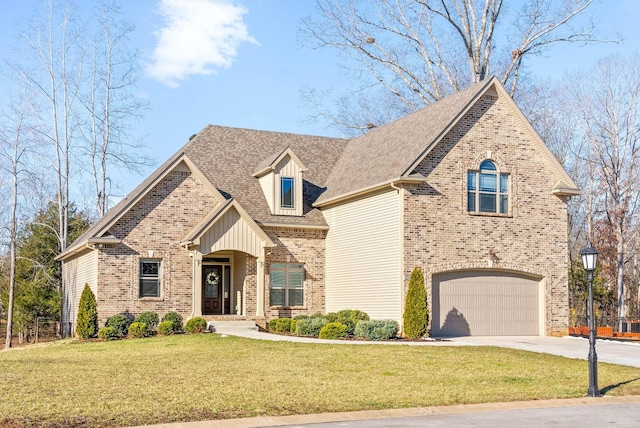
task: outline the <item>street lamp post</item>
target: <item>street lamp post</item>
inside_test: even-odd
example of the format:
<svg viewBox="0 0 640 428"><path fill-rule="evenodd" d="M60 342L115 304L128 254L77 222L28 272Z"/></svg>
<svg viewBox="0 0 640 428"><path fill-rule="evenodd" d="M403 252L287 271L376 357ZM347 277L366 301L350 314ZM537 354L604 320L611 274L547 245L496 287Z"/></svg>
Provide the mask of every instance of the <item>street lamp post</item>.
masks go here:
<svg viewBox="0 0 640 428"><path fill-rule="evenodd" d="M589 349L588 360L589 380L588 397L600 397L600 392L597 383L597 356L595 348L596 334L594 313L593 290L593 285L594 273L596 266L598 253L589 241L587 247L581 251L581 255L584 268L587 272L589 301Z"/></svg>

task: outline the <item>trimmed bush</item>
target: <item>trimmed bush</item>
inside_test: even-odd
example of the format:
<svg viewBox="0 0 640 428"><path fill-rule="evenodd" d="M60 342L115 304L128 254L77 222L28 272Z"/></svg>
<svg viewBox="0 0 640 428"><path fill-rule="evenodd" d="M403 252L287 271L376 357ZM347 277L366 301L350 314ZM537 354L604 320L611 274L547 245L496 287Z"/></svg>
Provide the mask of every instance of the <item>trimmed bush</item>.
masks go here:
<svg viewBox="0 0 640 428"><path fill-rule="evenodd" d="M168 321L172 323L173 333L179 333L183 331L183 317L175 311L172 311L165 314L162 319L162 323ZM158 328L159 330L159 325Z"/></svg>
<svg viewBox="0 0 640 428"><path fill-rule="evenodd" d="M128 337L133 339L137 338L141 338L148 337L152 335L152 331L151 330L146 323L142 322L138 322L134 321L129 327L128 332Z"/></svg>
<svg viewBox="0 0 640 428"><path fill-rule="evenodd" d="M367 321L370 319L368 314L362 311L358 310L345 309L338 311L337 316L337 322L344 324L347 328L347 333L353 335L354 333L355 327L358 321Z"/></svg>
<svg viewBox="0 0 640 428"><path fill-rule="evenodd" d="M360 320L356 325L354 333L356 337L365 338L371 340L387 340L396 337L399 326L395 320L374 320L368 321Z"/></svg>
<svg viewBox="0 0 640 428"><path fill-rule="evenodd" d="M270 333L271 332L280 334L285 333L290 333L291 329L291 324L293 320L289 318L275 318L277 319L270 320L268 325Z"/></svg>
<svg viewBox="0 0 640 428"><path fill-rule="evenodd" d="M98 338L101 340L105 341L112 340L116 340L121 338L122 337L118 335L118 333L114 327L104 327L98 331Z"/></svg>
<svg viewBox="0 0 640 428"><path fill-rule="evenodd" d="M171 335L174 334L174 326L172 322L170 321L162 321L158 326L158 334L165 336Z"/></svg>
<svg viewBox="0 0 640 428"><path fill-rule="evenodd" d="M155 332L157 328L159 321L159 315L155 312L150 311L148 312L144 312L135 317L135 318L132 322L145 323L150 331Z"/></svg>
<svg viewBox="0 0 640 428"><path fill-rule="evenodd" d="M290 330L289 333L291 334L295 334L298 320L293 319L291 322L290 326Z"/></svg>
<svg viewBox="0 0 640 428"><path fill-rule="evenodd" d="M338 322L338 313L332 312L325 314L323 317L330 323L334 322Z"/></svg>
<svg viewBox="0 0 640 428"><path fill-rule="evenodd" d="M295 331L297 335L304 336L318 337L320 330L328 323L326 319L322 317L313 317L309 318L297 320L296 329Z"/></svg>
<svg viewBox="0 0 640 428"><path fill-rule="evenodd" d="M115 333L119 338L123 338L127 336L129 327L133 320L132 314L120 314L109 317L106 321L105 327L109 327L114 329Z"/></svg>
<svg viewBox="0 0 640 428"><path fill-rule="evenodd" d="M296 320L307 319L309 318L309 316L305 314L301 314L296 316L292 319Z"/></svg>
<svg viewBox="0 0 640 428"><path fill-rule="evenodd" d="M329 322L320 329L319 336L320 339L334 339L332 340L344 338L347 336L347 326L339 322Z"/></svg>
<svg viewBox="0 0 640 428"><path fill-rule="evenodd" d="M187 321L185 327L185 331L190 334L199 333L204 332L207 328L207 323L205 319L201 317L196 317Z"/></svg>
<svg viewBox="0 0 640 428"><path fill-rule="evenodd" d="M424 275L417 266L411 273L405 305L403 317L404 327L404 335L409 338L413 339L417 339L425 335L427 331L429 316L427 301L427 293L424 284Z"/></svg>
<svg viewBox="0 0 640 428"><path fill-rule="evenodd" d="M82 339L87 339L95 337L98 332L98 322L97 305L95 297L88 284L86 284L81 295L79 303L76 328L76 335Z"/></svg>

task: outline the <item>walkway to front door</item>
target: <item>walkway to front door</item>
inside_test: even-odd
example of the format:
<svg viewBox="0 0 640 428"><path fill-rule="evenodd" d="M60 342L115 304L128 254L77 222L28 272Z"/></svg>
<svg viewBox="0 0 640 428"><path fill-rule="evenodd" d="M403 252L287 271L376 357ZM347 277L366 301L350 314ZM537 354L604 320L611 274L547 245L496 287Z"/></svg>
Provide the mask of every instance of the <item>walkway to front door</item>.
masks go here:
<svg viewBox="0 0 640 428"><path fill-rule="evenodd" d="M203 292L202 307L202 311L203 315L218 315L230 313L230 294L231 270L229 265L215 264L217 265L204 265L202 269L202 288Z"/></svg>

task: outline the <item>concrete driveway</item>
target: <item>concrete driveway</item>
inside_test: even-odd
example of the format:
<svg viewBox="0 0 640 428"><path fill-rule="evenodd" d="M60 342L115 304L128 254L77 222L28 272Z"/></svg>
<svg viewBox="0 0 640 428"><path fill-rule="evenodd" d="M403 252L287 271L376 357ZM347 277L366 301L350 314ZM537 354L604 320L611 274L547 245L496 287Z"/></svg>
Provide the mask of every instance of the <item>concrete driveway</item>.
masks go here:
<svg viewBox="0 0 640 428"><path fill-rule="evenodd" d="M505 336L472 336L453 338L445 338L441 340L430 340L411 342L394 341L382 342L327 340L304 337L286 336L260 332L254 329L238 327L227 327L217 326L216 333L238 336L262 340L336 344L365 345L377 344L384 345L415 346L496 346L562 356L570 358L587 360L589 348L588 339L575 337ZM631 366L640 368L640 343L614 341L610 340L596 340L596 351L599 362Z"/></svg>
<svg viewBox="0 0 640 428"><path fill-rule="evenodd" d="M497 337L485 336L467 336L469 337L449 338L449 340L459 345L490 346L503 347L549 354L562 356L570 358L587 360L589 347L588 339L568 336L563 337L513 336L501 336ZM596 350L598 361L609 363L636 367L640 367L640 343L614 341L610 340L596 340Z"/></svg>

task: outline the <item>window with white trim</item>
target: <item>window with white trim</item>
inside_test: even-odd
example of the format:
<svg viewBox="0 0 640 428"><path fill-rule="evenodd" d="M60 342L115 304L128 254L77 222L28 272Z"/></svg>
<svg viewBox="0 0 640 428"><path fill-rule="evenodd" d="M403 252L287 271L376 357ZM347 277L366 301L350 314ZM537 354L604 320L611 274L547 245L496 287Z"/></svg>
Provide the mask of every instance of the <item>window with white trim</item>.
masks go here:
<svg viewBox="0 0 640 428"><path fill-rule="evenodd" d="M294 177L280 177L280 204L281 208L295 209L294 198Z"/></svg>
<svg viewBox="0 0 640 428"><path fill-rule="evenodd" d="M467 178L467 210L471 213L509 214L509 190L510 186L509 174L501 173L493 162L489 160L484 160L480 165L479 169L474 171L468 171Z"/></svg>
<svg viewBox="0 0 640 428"><path fill-rule="evenodd" d="M304 285L305 273L304 264L294 263L270 263L270 306L304 306Z"/></svg>
<svg viewBox="0 0 640 428"><path fill-rule="evenodd" d="M161 260L155 259L140 259L139 276L139 298L150 297L161 297Z"/></svg>

